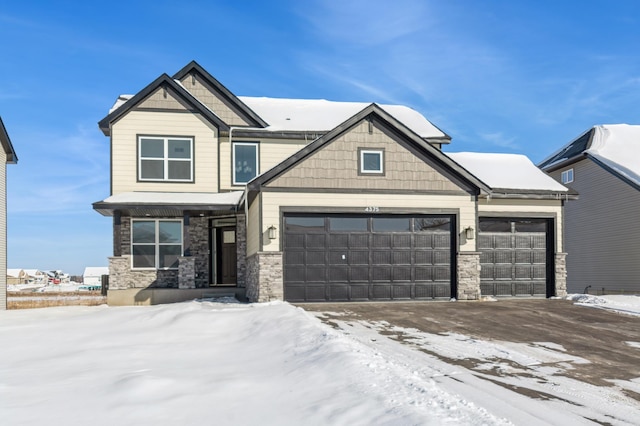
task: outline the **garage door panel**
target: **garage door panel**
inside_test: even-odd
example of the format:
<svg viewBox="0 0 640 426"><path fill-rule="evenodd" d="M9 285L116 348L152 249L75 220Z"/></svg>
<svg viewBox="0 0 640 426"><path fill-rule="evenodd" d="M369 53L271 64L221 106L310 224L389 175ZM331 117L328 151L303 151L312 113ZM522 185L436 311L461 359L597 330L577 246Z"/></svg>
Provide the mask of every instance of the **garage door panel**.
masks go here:
<svg viewBox="0 0 640 426"><path fill-rule="evenodd" d="M373 234L372 237L372 248L392 249L392 236L388 234Z"/></svg>
<svg viewBox="0 0 640 426"><path fill-rule="evenodd" d="M412 262L412 256L413 252L410 250L394 250L392 253L392 263L395 265L410 265Z"/></svg>
<svg viewBox="0 0 640 426"><path fill-rule="evenodd" d="M355 266L357 267L351 267L349 271L349 282L353 283L354 282L370 282L369 271L369 266L363 267Z"/></svg>
<svg viewBox="0 0 640 426"><path fill-rule="evenodd" d="M348 244L349 248L368 248L369 246L369 235L367 234L349 234L348 239Z"/></svg>
<svg viewBox="0 0 640 426"><path fill-rule="evenodd" d="M352 284L351 286L350 284L350 299L353 300L368 300L369 298L369 285L356 285Z"/></svg>
<svg viewBox="0 0 640 426"><path fill-rule="evenodd" d="M378 281L387 282L391 281L391 266L378 266L376 265L371 268L372 273L371 280L375 282Z"/></svg>
<svg viewBox="0 0 640 426"><path fill-rule="evenodd" d="M348 249L349 245L349 235L347 234L329 234L329 247L332 248L339 248Z"/></svg>
<svg viewBox="0 0 640 426"><path fill-rule="evenodd" d="M379 285L381 284L375 285L375 284L371 286L371 293L370 295L372 300L391 300L391 285Z"/></svg>
<svg viewBox="0 0 640 426"><path fill-rule="evenodd" d="M395 299L410 299L412 298L411 289L411 285L407 284L408 285L393 285L392 288L392 298Z"/></svg>
<svg viewBox="0 0 640 426"><path fill-rule="evenodd" d="M392 253L388 250L384 251L378 250L376 250L371 252L372 258L372 263L375 265L381 264L385 264L387 265L391 264L391 257Z"/></svg>
<svg viewBox="0 0 640 426"><path fill-rule="evenodd" d="M415 264L418 265L429 265L433 264L433 253L434 252L430 251L419 250L414 252Z"/></svg>
<svg viewBox="0 0 640 426"><path fill-rule="evenodd" d="M407 234L393 234L392 239L392 246L394 249L401 248L411 248L411 235Z"/></svg>
<svg viewBox="0 0 640 426"><path fill-rule="evenodd" d="M326 301L325 286L324 284L322 285L307 285L305 295L306 301L315 302Z"/></svg>
<svg viewBox="0 0 640 426"><path fill-rule="evenodd" d="M407 281L407 282L411 281L411 276L412 268L409 266L394 266L392 270L392 281L396 282L399 281Z"/></svg>
<svg viewBox="0 0 640 426"><path fill-rule="evenodd" d="M306 270L305 281L310 283L317 282L315 283L321 282L323 283L327 281L326 271L327 271L326 267L322 266L307 265Z"/></svg>
<svg viewBox="0 0 640 426"><path fill-rule="evenodd" d="M323 251L306 251L306 264L309 265L325 265L326 263L325 252Z"/></svg>
<svg viewBox="0 0 640 426"><path fill-rule="evenodd" d="M305 248L305 235L297 234L286 234L285 237L285 246L288 248Z"/></svg>
<svg viewBox="0 0 640 426"><path fill-rule="evenodd" d="M349 301L349 286L345 284L341 285L329 285L329 296L330 300L339 301Z"/></svg>
<svg viewBox="0 0 640 426"><path fill-rule="evenodd" d="M446 216L439 217L402 215L395 216L319 215L295 215L285 214L284 257L284 274L285 296L287 300L304 301L386 300L401 299L447 297L451 295L452 242L451 218ZM291 223L306 223L311 221L319 225L308 229L290 226ZM448 229L449 233L442 231Z"/></svg>
<svg viewBox="0 0 640 426"><path fill-rule="evenodd" d="M329 270L329 281L332 282L344 282L344 283L348 282L349 266L332 266Z"/></svg>
<svg viewBox="0 0 640 426"><path fill-rule="evenodd" d="M480 259L481 267L481 291L483 295L508 296L524 296L547 295L547 246L549 239L547 233L548 227L545 219L491 219L486 221L481 218L480 223L481 231L478 236L478 249L481 253ZM544 232L531 232L541 230Z"/></svg>

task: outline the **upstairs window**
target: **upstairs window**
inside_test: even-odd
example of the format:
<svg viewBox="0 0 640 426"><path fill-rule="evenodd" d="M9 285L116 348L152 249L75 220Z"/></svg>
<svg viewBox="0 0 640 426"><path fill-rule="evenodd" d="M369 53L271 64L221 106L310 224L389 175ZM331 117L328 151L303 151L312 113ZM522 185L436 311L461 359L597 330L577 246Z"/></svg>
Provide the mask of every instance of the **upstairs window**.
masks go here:
<svg viewBox="0 0 640 426"><path fill-rule="evenodd" d="M183 239L182 234L182 222L179 220L132 220L131 227L132 263L132 267L136 269L178 269L178 260L182 253L183 248L182 243Z"/></svg>
<svg viewBox="0 0 640 426"><path fill-rule="evenodd" d="M359 174L384 174L384 150L363 149L359 149Z"/></svg>
<svg viewBox="0 0 640 426"><path fill-rule="evenodd" d="M573 168L566 170L561 173L561 180L563 184L567 184L573 182L574 180L574 172Z"/></svg>
<svg viewBox="0 0 640 426"><path fill-rule="evenodd" d="M193 139L180 137L160 137L142 136L138 138L138 180L143 181L190 182L193 182Z"/></svg>
<svg viewBox="0 0 640 426"><path fill-rule="evenodd" d="M232 159L233 163L233 185L241 185L245 184L257 176L259 167L258 143L244 142L234 142L233 145Z"/></svg>

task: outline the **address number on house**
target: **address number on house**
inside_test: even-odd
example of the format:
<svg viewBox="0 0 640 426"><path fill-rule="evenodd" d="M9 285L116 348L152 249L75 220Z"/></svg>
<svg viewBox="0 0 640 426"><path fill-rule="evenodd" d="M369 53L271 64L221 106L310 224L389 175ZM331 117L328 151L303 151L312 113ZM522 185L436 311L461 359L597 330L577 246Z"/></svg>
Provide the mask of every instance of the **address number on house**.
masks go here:
<svg viewBox="0 0 640 426"><path fill-rule="evenodd" d="M380 208L376 206L367 206L369 207L365 207L364 211L370 213L375 213L380 211Z"/></svg>

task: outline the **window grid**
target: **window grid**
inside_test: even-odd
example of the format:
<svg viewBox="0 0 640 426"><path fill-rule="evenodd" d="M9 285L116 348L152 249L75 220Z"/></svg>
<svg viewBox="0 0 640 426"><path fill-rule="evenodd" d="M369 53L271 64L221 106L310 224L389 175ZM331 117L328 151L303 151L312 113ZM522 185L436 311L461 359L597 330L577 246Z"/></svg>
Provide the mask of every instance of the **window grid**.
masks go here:
<svg viewBox="0 0 640 426"><path fill-rule="evenodd" d="M161 269L164 270L174 270L178 269L177 258L171 266L163 266L163 255L171 255L171 248L175 252L173 255L178 257L182 256L183 251L182 240L183 242L182 227L182 220L142 219L132 219L131 224L131 267L138 270L142 269L153 270ZM161 232L161 224L179 224L179 235L178 242L169 240L162 242L163 236ZM144 235L144 229L141 229L140 235L136 235L136 224L145 224L153 223L153 241L149 241L150 235ZM153 257L153 265L139 265L149 260L151 254ZM147 260L142 257L147 255Z"/></svg>
<svg viewBox="0 0 640 426"><path fill-rule="evenodd" d="M167 182L193 182L193 138L177 137L140 136L138 139L138 179L142 181ZM143 155L143 141L162 141L163 145L162 152L162 156ZM184 158L176 156L171 156L170 149L170 142L183 142L188 141L189 150L188 157ZM176 165L179 163L189 163L189 178L171 178L171 164ZM144 177L145 169L142 165L146 164L157 163L162 163L161 167L162 173L162 177ZM153 170L147 170L147 173L153 174Z"/></svg>

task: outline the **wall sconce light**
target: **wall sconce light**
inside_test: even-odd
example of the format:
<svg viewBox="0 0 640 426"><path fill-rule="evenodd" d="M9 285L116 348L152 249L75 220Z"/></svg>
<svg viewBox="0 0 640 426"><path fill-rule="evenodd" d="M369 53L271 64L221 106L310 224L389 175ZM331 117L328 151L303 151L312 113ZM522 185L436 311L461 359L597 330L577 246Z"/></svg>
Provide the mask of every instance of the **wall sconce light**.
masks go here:
<svg viewBox="0 0 640 426"><path fill-rule="evenodd" d="M464 229L465 237L466 239L470 240L474 239L474 230L471 226L468 227Z"/></svg>
<svg viewBox="0 0 640 426"><path fill-rule="evenodd" d="M271 225L267 230L268 237L271 241L272 240L276 238L276 227L273 225Z"/></svg>

